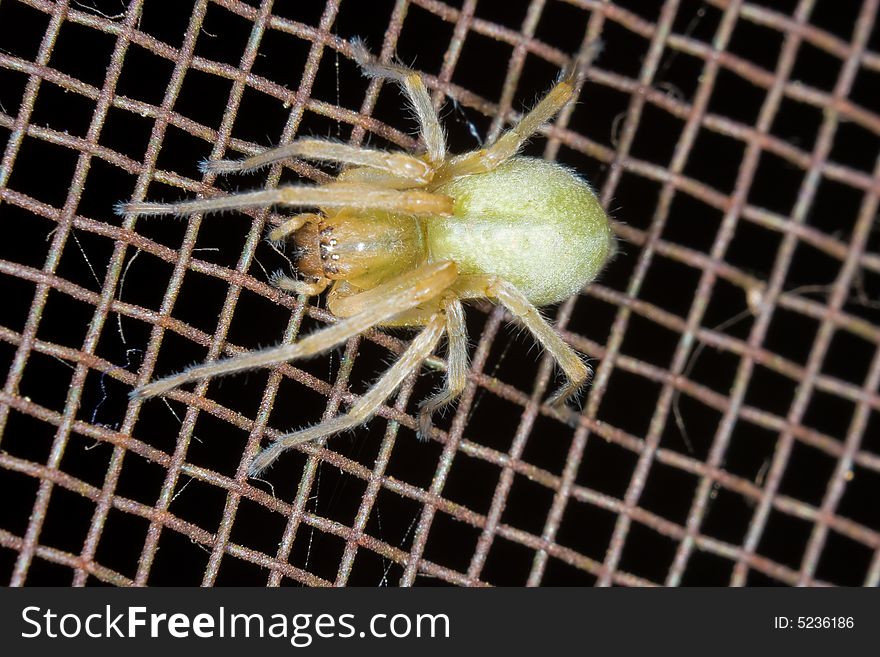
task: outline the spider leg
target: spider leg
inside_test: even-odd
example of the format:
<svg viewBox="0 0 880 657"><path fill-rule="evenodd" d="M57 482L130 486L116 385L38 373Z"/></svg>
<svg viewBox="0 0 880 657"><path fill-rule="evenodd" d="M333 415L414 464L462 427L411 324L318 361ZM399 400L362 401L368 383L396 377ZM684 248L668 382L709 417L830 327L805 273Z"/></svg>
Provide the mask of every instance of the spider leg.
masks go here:
<svg viewBox="0 0 880 657"><path fill-rule="evenodd" d="M569 380L547 400L553 406L563 406L567 400L576 394L590 375L590 369L576 352L563 340L559 334L542 316L536 307L513 284L494 276L474 275L462 280L461 284L456 286L461 298L478 298L485 297L494 298L519 319L557 362Z"/></svg>
<svg viewBox="0 0 880 657"><path fill-rule="evenodd" d="M543 98L536 106L522 117L520 121L503 134L492 144L488 147L453 158L442 170L443 178L487 172L492 170L516 154L524 144L535 133L572 99L575 93L578 76L576 67L564 76Z"/></svg>
<svg viewBox="0 0 880 657"><path fill-rule="evenodd" d="M315 355L332 347L381 323L399 313L433 298L451 285L457 276L457 269L454 262L444 261L423 265L375 288L383 292L382 297L371 307L356 315L319 330L292 344L284 344L231 358L190 367L179 373L142 386L131 393L133 398L146 398L162 394L188 382L272 365Z"/></svg>
<svg viewBox="0 0 880 657"><path fill-rule="evenodd" d="M423 186L423 183L411 179L403 178L375 168L362 166L350 168L340 172L335 181L341 183L365 184L375 188L393 189L402 190Z"/></svg>
<svg viewBox="0 0 880 657"><path fill-rule="evenodd" d="M381 301L387 293L381 286L375 288L359 291L353 294L338 296L332 293L328 300L328 308L336 317L345 318L360 314ZM426 320L423 309L419 308L399 314L405 319L404 325L413 326L424 325ZM401 325L395 320L394 325ZM433 315L435 311L431 311L429 315Z"/></svg>
<svg viewBox="0 0 880 657"><path fill-rule="evenodd" d="M370 167L419 184L427 184L433 176L432 166L422 160L403 152L390 152L353 146L320 139L300 139L242 160L223 160L207 161L202 164L202 172L228 173L254 170L278 161L294 157Z"/></svg>
<svg viewBox="0 0 880 657"><path fill-rule="evenodd" d="M329 436L362 424L372 417L384 401L394 392L404 379L417 369L425 359L432 354L444 332L444 319L438 313L427 325L392 366L383 375L350 409L347 413L322 423L281 437L257 455L249 469L250 476L256 476L274 461L281 453L294 446Z"/></svg>
<svg viewBox="0 0 880 657"><path fill-rule="evenodd" d="M352 54L367 76L377 78L393 80L399 84L407 95L420 125L420 131L427 149L428 161L435 166L439 166L444 160L446 153L445 135L422 78L417 72L400 65L378 63L362 42L356 39L352 44Z"/></svg>
<svg viewBox="0 0 880 657"><path fill-rule="evenodd" d="M447 371L445 387L442 391L420 404L419 423L419 434L422 439L428 439L431 426L431 418L433 413L456 400L461 394L465 387L468 364L467 334L463 304L456 298L452 298L444 303L448 344L447 355Z"/></svg>
<svg viewBox="0 0 880 657"><path fill-rule="evenodd" d="M321 186L290 186L217 197L182 201L169 204L146 202L120 203L116 209L118 214L126 216L171 215L182 216L206 212L264 207L278 204L292 206L309 206L325 208L347 207L358 209L377 209L419 215L452 215L453 203L450 197L419 190L405 190L375 189L363 184L329 183Z"/></svg>

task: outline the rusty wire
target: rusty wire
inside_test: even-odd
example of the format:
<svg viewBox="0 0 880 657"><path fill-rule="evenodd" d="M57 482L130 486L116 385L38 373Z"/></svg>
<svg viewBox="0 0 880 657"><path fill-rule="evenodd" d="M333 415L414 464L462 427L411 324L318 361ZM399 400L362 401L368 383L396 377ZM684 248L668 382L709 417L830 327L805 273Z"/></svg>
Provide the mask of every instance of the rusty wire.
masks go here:
<svg viewBox="0 0 880 657"><path fill-rule="evenodd" d="M255 150L333 125L350 126L352 143L378 139L406 149L415 146L404 120L385 120L381 82L365 82L359 108L340 101L356 28L340 29L350 3L316 0L293 19L283 1L194 0L177 41L144 25L152 0L94 3L7 0L0 5L0 82L22 92L0 96L0 212L10 245L0 263L5 285L27 287L27 305L0 326L8 372L0 398L0 475L5 496L22 501L0 524L0 554L11 583L297 583L322 586L369 582L376 559L392 583L669 585L701 583L880 584L880 522L874 501L880 491L880 329L876 298L880 259L874 227L880 198L880 116L874 92L880 72L877 34L878 0L864 0L844 33L819 19L821 3L802 0L784 10L737 0L630 3L593 0L538 0L506 4L515 20L498 19L496 2L398 0L376 11L384 25L373 47L387 60L429 18L450 32L437 67L421 69L447 122L465 116L487 132L501 128L540 88L521 90L531 64L558 71L580 49L601 38L606 52L594 62L579 105L567 108L548 131L543 155L594 168L603 202L622 220L615 227L625 247L607 276L556 310L556 323L572 345L595 360L596 373L580 411L557 412L541 404L554 373L549 361L503 361L505 314L480 308L467 392L429 445L415 444L408 402L419 382L412 379L371 424L370 448L343 438L301 448L302 457L285 459L264 482L246 479L247 464L262 442L290 428L276 416L291 392L322 403L325 419L356 398L357 379L372 376L369 350L399 352L402 339L377 331L347 344L338 365L293 363L241 383L230 396L207 382L167 395L181 411L171 441L160 435L172 416L162 402L122 402L114 423L97 421L112 385L123 391L185 363L159 360L183 342L183 359L212 358L257 346L230 341L231 326L257 321L245 302L285 312L285 340L294 340L303 324L328 321L325 310L273 290L260 267L267 212L254 212L231 238L235 252L215 260L199 246L217 218L192 217L170 228L111 215L115 200L155 198L158 182L189 195L228 185L193 173L199 156L167 147L182 134L211 157ZM59 37L70 28L113 41L99 82L78 78L56 55ZM40 119L40 98L55 89L90 108L81 135ZM179 296L196 276L223 286L222 301L207 326L182 311ZM119 89L132 66L133 50L165 63L155 101ZM192 75L226 84L228 103L193 118L181 101ZM252 92L284 119L266 141L236 136ZM217 11L237 22L240 48L223 61L199 53ZM107 145L108 119L120 113L149 122L147 141L132 154ZM736 149L725 180L710 182L693 168L707 135ZM475 41L505 48L507 70L480 70L495 98L460 64ZM302 51L303 67L282 81L260 71L269 38ZM61 198L50 201L36 193L42 173L17 174L34 143L53 155L39 166L63 181ZM153 304L127 301L122 289L136 257L152 258ZM87 327L74 345L62 337L66 319L43 315L60 297L87 309ZM665 160L645 157L645 130L658 112L676 126ZM81 239L103 239L104 257L79 278L64 263ZM760 95L750 120L712 99L733 81ZM584 129L578 115L613 97L624 100L602 136ZM768 38L772 65L745 56L730 44L750 29ZM26 15L45 27L30 49L3 41L13 21ZM48 362L68 365L62 400L40 401ZM834 74L826 86L803 78L806 52L829 62ZM795 172L791 203L756 201L760 185L784 189L786 172ZM287 171L320 181L322 171L293 162L253 184L277 185ZM108 349L124 327L142 326L137 363L127 358L135 339ZM562 46L560 10L580 21L578 43ZM827 224L826 185L853 201ZM788 126L794 105L818 115L813 132ZM148 496L132 482L140 464L158 474ZM750 249L767 250L766 265L743 264L740 233ZM853 132L868 154L855 164L841 135ZM406 458L430 469L410 479L393 461ZM336 103L316 92L336 66ZM666 84L684 60L692 90ZM85 502L84 523L52 520ZM472 467L481 481L462 492L459 469ZM203 462L206 443L233 461ZM320 487L330 468L341 474L332 493ZM536 443L554 443L558 458L536 455ZM260 398L239 406L232 398L247 387ZM92 448L107 459L79 473ZM174 537L183 537L205 555L196 561ZM40 267L22 254L47 244ZM66 179L55 153L75 158ZM589 324L605 308L607 333ZM646 419L639 430L625 418L630 411ZM16 237L15 221L39 225ZM269 533L266 544L252 542L249 531ZM634 50L629 64L614 57L624 49ZM510 434L490 435L497 419ZM320 417L305 412L293 425Z"/></svg>

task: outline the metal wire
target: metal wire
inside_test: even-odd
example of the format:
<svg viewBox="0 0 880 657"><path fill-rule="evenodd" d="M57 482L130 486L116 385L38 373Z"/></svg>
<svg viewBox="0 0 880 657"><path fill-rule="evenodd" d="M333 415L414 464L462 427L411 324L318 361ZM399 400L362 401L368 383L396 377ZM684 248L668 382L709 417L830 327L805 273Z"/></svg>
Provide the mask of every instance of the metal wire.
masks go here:
<svg viewBox="0 0 880 657"><path fill-rule="evenodd" d="M305 324L330 320L325 310L274 290L261 268L268 212L165 224L112 217L114 200L156 198L156 182L190 196L226 184L194 171L199 157L251 152L330 125L351 127L350 141L384 140L404 149L416 146L404 121L386 120L382 103L400 100L379 81L366 81L356 110L341 97L358 89L347 38L368 27L343 27L354 3L194 0L181 34L149 18L161 3L6 0L0 8L0 133L5 139L0 174L0 213L9 232L0 267L8 293L0 334L9 369L0 398L0 481L10 502L0 525L0 557L12 584L295 583L320 586L373 583L676 585L709 583L880 584L880 440L880 318L875 301L880 263L875 227L880 195L880 111L876 105L878 0L865 0L844 28L830 23L822 3L800 0L786 10L736 0L648 3L542 0L508 4L505 17L488 1L397 0L383 13L378 53L386 60L432 25L444 47L436 68L420 67L448 124L491 135L515 118L532 78L567 65L576 50L601 40L606 50L593 64L579 105L568 107L548 131L543 153L597 172L603 204L615 209L623 250L604 279L563 304L554 317L566 340L597 363L582 409L560 412L543 405L553 366L497 353L518 347L504 336L504 312L475 310L477 335L466 392L431 445L416 444L408 401L421 384L413 378L371 424L385 434L304 446L262 482L247 479L247 466L261 442L318 417L307 400L300 415L285 415L291 393L320 404L325 420L356 399L359 381L374 374L370 352L400 352L402 340L377 331L348 343L338 365L293 363L223 390L208 382L167 395L173 404L128 402L124 392L186 362L239 353L261 340L235 327L270 319L293 341ZM98 78L77 71L69 40L109 44ZM259 105L281 131L262 137L242 137L249 105ZM145 121L145 143L110 145L113 121ZM286 78L267 51L276 39L304 59ZM294 162L253 184L276 185L289 171L320 181L322 171ZM491 56L474 72L469 48L505 56L506 70L490 70ZM192 316L187 306L209 289L218 310ZM79 104L85 107L81 130L52 127ZM13 39L19 22L40 25L38 42ZM752 114L718 97L756 94ZM224 26L220 46L208 56L213 19ZM210 107L211 83L222 86L226 106ZM828 83L809 77L814 58L823 61ZM232 246L216 256L204 247L226 239ZM49 121L40 104L63 103ZM157 76L155 99L146 100L151 74ZM693 163L716 162L722 177ZM605 100L611 120L597 128ZM84 317L81 335L68 317ZM235 400L246 389L259 398Z"/></svg>

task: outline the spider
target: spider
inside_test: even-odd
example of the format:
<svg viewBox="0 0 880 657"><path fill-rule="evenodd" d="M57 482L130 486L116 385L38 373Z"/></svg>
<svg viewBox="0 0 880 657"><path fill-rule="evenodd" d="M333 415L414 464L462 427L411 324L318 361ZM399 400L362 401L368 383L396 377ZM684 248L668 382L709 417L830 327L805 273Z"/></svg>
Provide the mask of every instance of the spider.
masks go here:
<svg viewBox="0 0 880 657"><path fill-rule="evenodd" d="M297 185L168 204L141 202L120 204L118 211L126 216L179 215L277 205L320 210L291 217L269 232L271 242L292 238L299 255L297 267L307 280L279 276L274 283L285 291L312 296L327 291L327 307L340 320L297 341L227 359L197 365L134 390L133 398L152 398L192 381L314 356L374 327L408 327L421 329L396 361L344 415L282 436L256 456L249 469L251 477L260 473L288 448L357 427L369 420L396 388L432 354L443 336L447 336L447 368L444 389L420 404L419 434L427 437L433 413L458 399L465 386L469 360L463 301L486 298L502 305L538 340L563 371L568 381L548 401L561 406L586 382L590 369L540 314L537 307L557 303L593 281L615 250L609 219L588 183L558 163L517 155L524 143L574 97L578 66L573 66L517 124L480 150L457 155L447 154L445 135L420 75L402 65L378 63L359 41L351 49L365 76L392 80L402 86L417 119L424 151L417 154L363 148L307 137L242 160L206 161L202 169L221 174L252 170L293 156L343 165L337 178L318 186Z"/></svg>

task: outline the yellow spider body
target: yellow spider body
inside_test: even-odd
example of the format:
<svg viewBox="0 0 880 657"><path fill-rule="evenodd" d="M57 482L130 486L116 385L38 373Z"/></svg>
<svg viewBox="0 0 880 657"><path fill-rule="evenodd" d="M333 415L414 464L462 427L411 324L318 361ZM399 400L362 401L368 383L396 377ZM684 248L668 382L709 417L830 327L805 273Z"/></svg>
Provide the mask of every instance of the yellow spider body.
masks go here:
<svg viewBox="0 0 880 657"><path fill-rule="evenodd" d="M352 53L369 76L393 79L403 87L419 120L425 154L387 152L314 139L302 139L241 161L215 160L205 163L205 170L220 173L249 170L292 156L341 163L344 168L334 181L318 186L291 186L166 205L147 202L123 203L118 210L126 215L186 214L272 205L318 208L318 213L296 214L269 232L269 240L293 240L297 248L298 269L305 279L279 277L274 282L284 290L309 296L328 290L327 305L340 320L295 342L220 361L206 363L136 388L132 395L141 398L163 394L187 382L312 356L376 326L417 326L421 331L384 375L345 414L279 438L251 461L251 474L259 473L288 448L350 429L368 420L404 379L434 352L444 334L448 337L446 388L420 405L419 430L423 437L431 435L431 414L454 401L466 387L468 361L463 301L487 298L506 307L558 362L568 381L551 399L559 405L577 392L589 375L589 367L544 319L536 307L559 302L594 279L612 254L614 242L608 218L588 184L560 164L517 155L524 142L574 97L576 74L570 72L518 123L479 151L449 156L440 122L420 75L400 66L377 64L361 44L353 44Z"/></svg>
<svg viewBox="0 0 880 657"><path fill-rule="evenodd" d="M541 306L556 303L574 294L595 278L613 250L613 236L605 213L588 184L563 166L540 159L515 156L491 171L458 177L426 189L451 198L453 207L451 216L415 216L376 211L328 210L324 217L304 225L293 235L301 256L297 267L304 275L335 281L329 296L329 309L342 318L355 313L339 301L370 288L426 262L454 261L460 275L495 275L515 285L533 305ZM388 325L422 325L422 315L435 311L434 307L390 321Z"/></svg>

